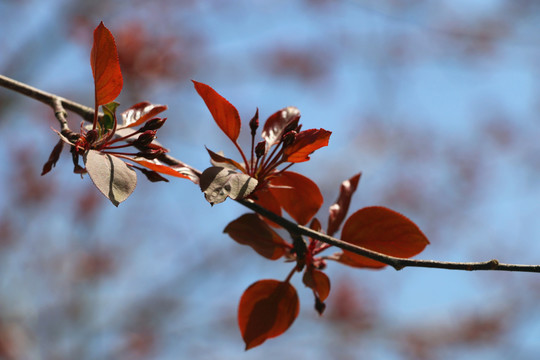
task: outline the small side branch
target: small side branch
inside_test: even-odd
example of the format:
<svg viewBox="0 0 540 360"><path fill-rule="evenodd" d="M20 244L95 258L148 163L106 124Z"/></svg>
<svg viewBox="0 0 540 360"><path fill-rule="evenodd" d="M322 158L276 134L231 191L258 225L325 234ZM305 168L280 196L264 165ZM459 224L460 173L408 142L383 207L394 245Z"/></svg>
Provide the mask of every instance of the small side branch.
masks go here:
<svg viewBox="0 0 540 360"><path fill-rule="evenodd" d="M60 98L57 97L52 100L52 106L56 117L60 124L61 130L61 132L65 132L70 130L69 129L67 121L67 113L64 109Z"/></svg>

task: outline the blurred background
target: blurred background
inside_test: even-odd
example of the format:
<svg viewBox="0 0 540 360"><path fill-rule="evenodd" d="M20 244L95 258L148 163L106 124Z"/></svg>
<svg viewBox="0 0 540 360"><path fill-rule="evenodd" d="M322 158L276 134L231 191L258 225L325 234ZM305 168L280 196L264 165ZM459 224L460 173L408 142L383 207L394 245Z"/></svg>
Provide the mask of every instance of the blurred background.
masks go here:
<svg viewBox="0 0 540 360"><path fill-rule="evenodd" d="M309 162L292 167L318 183L326 199L318 217L326 224L328 206L336 199L340 182L360 171L364 172L350 210L381 204L403 213L416 222L432 242L418 258L451 261L484 261L494 258L507 263L540 264L540 118L540 3L533 0L421 1L417 0L177 1L0 0L0 74L93 107L93 84L89 58L94 28L103 20L117 40L125 85L119 101L124 109L140 100L169 105L168 120L158 139L179 159L201 170L210 164L203 145L236 158L235 150L216 125L190 82L192 78L212 86L235 105L246 122L258 106L262 119L290 104L301 109L304 128L323 128L333 131L329 147L317 151ZM359 270L331 262L327 270L333 286L322 318L313 310L313 296L297 275L293 280L301 300L301 314L286 334L246 353L236 322L236 308L242 292L257 279L285 279L291 265L268 261L221 233L226 225L247 210L231 200L211 208L195 185L180 179L150 185L141 175L135 193L116 209L94 187L89 179L73 174L71 160L66 150L54 171L40 178L41 168L58 138L50 129L58 126L49 107L0 87L0 359L404 359L537 359L540 352L540 274L412 269ZM82 119L69 115L71 129L77 129ZM241 141L249 142L245 128Z"/></svg>

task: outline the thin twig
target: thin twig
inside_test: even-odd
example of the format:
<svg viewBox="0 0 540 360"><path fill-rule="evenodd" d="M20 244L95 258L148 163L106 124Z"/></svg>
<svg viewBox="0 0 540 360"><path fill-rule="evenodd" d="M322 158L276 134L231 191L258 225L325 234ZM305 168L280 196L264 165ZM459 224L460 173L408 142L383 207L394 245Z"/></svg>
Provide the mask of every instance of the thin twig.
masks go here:
<svg viewBox="0 0 540 360"><path fill-rule="evenodd" d="M55 115L55 116L59 122L61 127L61 132L64 132L69 131L69 127L67 121L67 113L64 108L62 104L61 99L57 97L55 97L52 101L52 105Z"/></svg>
<svg viewBox="0 0 540 360"><path fill-rule="evenodd" d="M386 255L345 242L341 240L313 230L290 221L256 204L250 200L236 200L244 206L280 225L292 234L301 235L309 237L350 252L384 263L398 270L408 267L435 268L441 269L475 271L480 270L526 272L540 272L540 265L504 264L495 259L483 262L450 262L426 260L405 259ZM32 87L25 84L0 75L0 85L42 102L52 107L63 129L67 127L64 108L79 115L88 122L92 122L94 113L93 109ZM189 166L171 156L164 154L159 159L168 165ZM327 258L332 259L331 255ZM190 167L196 172L198 171Z"/></svg>

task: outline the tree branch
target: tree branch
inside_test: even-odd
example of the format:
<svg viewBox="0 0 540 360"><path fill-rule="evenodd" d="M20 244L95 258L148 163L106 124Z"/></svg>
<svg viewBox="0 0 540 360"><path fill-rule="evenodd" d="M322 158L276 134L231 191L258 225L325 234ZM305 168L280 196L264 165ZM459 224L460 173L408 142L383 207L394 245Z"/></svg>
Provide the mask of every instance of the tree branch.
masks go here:
<svg viewBox="0 0 540 360"><path fill-rule="evenodd" d="M440 261L407 259L390 256L351 244L295 223L275 214L247 199L236 200L244 206L282 226L286 230L293 234L306 236L368 258L384 263L398 270L408 267L435 268L441 269L475 271L481 270L527 272L540 272L540 265L504 264L495 259L483 262L448 262ZM94 109L43 91L4 76L0 74L0 86L17 92L44 103L52 107L63 131L68 130L65 109L74 112L89 122L93 121ZM188 166L171 156L164 154L158 159L169 165Z"/></svg>
<svg viewBox="0 0 540 360"><path fill-rule="evenodd" d="M52 107L56 111L54 103L58 100L62 107L77 114L87 121L93 121L94 109L82 105L50 93L43 91L31 86L9 78L0 74L0 86L4 87L44 103Z"/></svg>
<svg viewBox="0 0 540 360"><path fill-rule="evenodd" d="M509 271L524 272L540 272L540 265L530 265L504 264L495 259L483 262L450 262L427 260L404 259L383 254L345 242L341 240L313 230L307 227L299 225L288 220L271 212L249 200L237 200L243 205L280 225L290 232L309 237L365 257L381 262L390 266L397 270L400 270L406 267L416 267L474 271L481 270Z"/></svg>

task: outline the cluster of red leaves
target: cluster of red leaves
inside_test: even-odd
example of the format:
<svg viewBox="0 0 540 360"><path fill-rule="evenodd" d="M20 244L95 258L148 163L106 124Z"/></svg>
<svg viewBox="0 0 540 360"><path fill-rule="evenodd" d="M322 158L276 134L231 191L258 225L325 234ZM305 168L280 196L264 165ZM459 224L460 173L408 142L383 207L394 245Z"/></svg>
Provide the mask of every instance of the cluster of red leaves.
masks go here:
<svg viewBox="0 0 540 360"><path fill-rule="evenodd" d="M284 210L300 225L308 224L312 230L332 236L343 226L341 237L343 241L384 254L404 258L412 257L422 251L429 242L417 226L404 216L392 210L377 206L360 209L346 219L351 199L358 186L360 173L341 183L338 199L329 209L328 225L325 232L319 220L314 217L322 205L323 197L317 185L307 177L287 170L295 163L308 161L312 152L328 145L331 132L323 129L301 130L299 109L288 107L275 112L267 119L262 130L262 140L256 143L255 136L259 127L258 109L249 123L251 143L249 159L237 143L242 123L237 109L208 85L194 81L195 88L206 104L218 126L234 144L243 159L239 162L207 149L213 165L200 174L188 167L166 166L156 160L168 150L155 142L156 132L167 119L154 117L165 110L165 106L140 102L122 113L122 124L118 126L116 112L118 105L114 100L122 89L123 82L114 37L102 23L95 29L91 60L95 89L95 116L92 126L77 133L66 130L59 134L61 139L55 147L43 169L43 175L52 169L59 157L64 142L70 146L76 173L87 173L100 191L116 206L132 193L136 184L135 169L140 170L151 181L168 181L160 174L189 179L199 184L208 202L212 204L223 202L227 197L252 201L280 216ZM328 259L358 268L382 268L386 264L346 251L331 255L320 254L332 246L315 239L305 239L291 231L291 242L284 239L271 228L280 226L253 213L248 213L229 223L224 231L238 243L249 246L265 258L272 260L283 258L295 264L285 280L260 280L251 285L241 297L238 312L238 323L247 349L260 345L269 338L279 336L291 326L299 313L299 302L296 290L289 281L296 272L303 272L302 282L313 291L316 311L322 315L325 309L325 301L331 292L330 280L324 271ZM90 259L88 269L103 264ZM85 169L78 165L79 155L83 158ZM125 152L125 148L135 148L136 152ZM98 116L99 105L105 114Z"/></svg>
<svg viewBox="0 0 540 360"><path fill-rule="evenodd" d="M258 109L249 123L251 133L251 147L249 160L237 142L240 133L241 121L237 109L228 101L209 86L194 81L195 88L206 104L218 126L233 143L242 157L241 163L207 149L213 165L202 173L200 184L207 200L212 204L223 202L228 197L235 199L250 197L263 206L280 215L282 207L301 224L308 223L305 214L308 207L312 208L310 213L315 210L310 217L317 211L315 202L322 201L319 190L311 180L299 174L286 170L295 163L308 161L311 153L322 147L327 146L331 132L323 129L312 129L301 131L299 110L294 107L288 107L278 111L269 117L263 126L262 135L263 140L255 143L255 137L259 124ZM319 196L310 201L310 197L300 196L312 191ZM296 200L303 200L308 202L301 203Z"/></svg>
<svg viewBox="0 0 540 360"><path fill-rule="evenodd" d="M234 199L248 198L280 216L284 209L298 224L305 225L311 221L310 228L318 232L325 233L319 220L314 217L322 205L323 197L317 185L310 179L294 172L286 171L293 163L307 161L312 152L327 145L331 133L323 129L301 130L299 111L293 107L284 108L270 116L264 126L262 134L263 140L255 145L255 136L258 125L258 110L249 123L252 137L251 146L251 159L247 158L237 142L241 123L237 109L208 85L194 82L197 91L205 102L217 124L235 145L243 159L242 164L208 149L213 166L202 172L200 186L207 200L212 204L224 201L228 196ZM299 302L295 288L289 283L294 272L303 272L302 282L313 291L316 311L322 315L325 309L325 301L330 293L330 280L324 272L327 260L333 260L349 266L361 268L383 268L385 264L345 250L329 256L320 254L332 246L314 239L306 239L291 233L292 243L283 239L271 226L280 226L253 213L248 213L229 223L223 231L238 243L249 246L263 257L272 260L282 258L297 263L284 281L272 280L260 280L249 286L241 298L238 310L238 323L247 349L260 345L266 340L280 335L292 325L299 312ZM345 221L341 235L343 241L387 255L408 258L420 253L429 242L417 226L406 217L385 207L375 206L361 209L354 213ZM332 236L339 230L347 215L351 199L358 186L360 173L341 183L339 195L336 201L330 208L326 234Z"/></svg>
<svg viewBox="0 0 540 360"><path fill-rule="evenodd" d="M168 108L163 105L156 105L144 102L133 105L121 114L122 124L118 124L116 110L119 104L114 101L122 90L123 82L115 41L109 30L101 22L94 32L94 39L91 54L91 65L95 90L95 114L92 126L88 128L82 126L79 134L66 129L59 134L60 139L43 168L42 175L50 171L59 159L64 143L70 146L75 172L81 174L88 173L95 186L116 206L129 197L135 188L137 179L134 169L139 170L152 182L168 180L160 174L189 179L198 183L198 177L190 168L181 166L166 166L157 159L168 151L155 141L157 131L162 127L167 119L154 117ZM104 115L98 116L99 106L102 106ZM79 166L79 157L82 157L85 167ZM125 152L127 148L135 149L133 152ZM131 162L126 164L125 159Z"/></svg>

